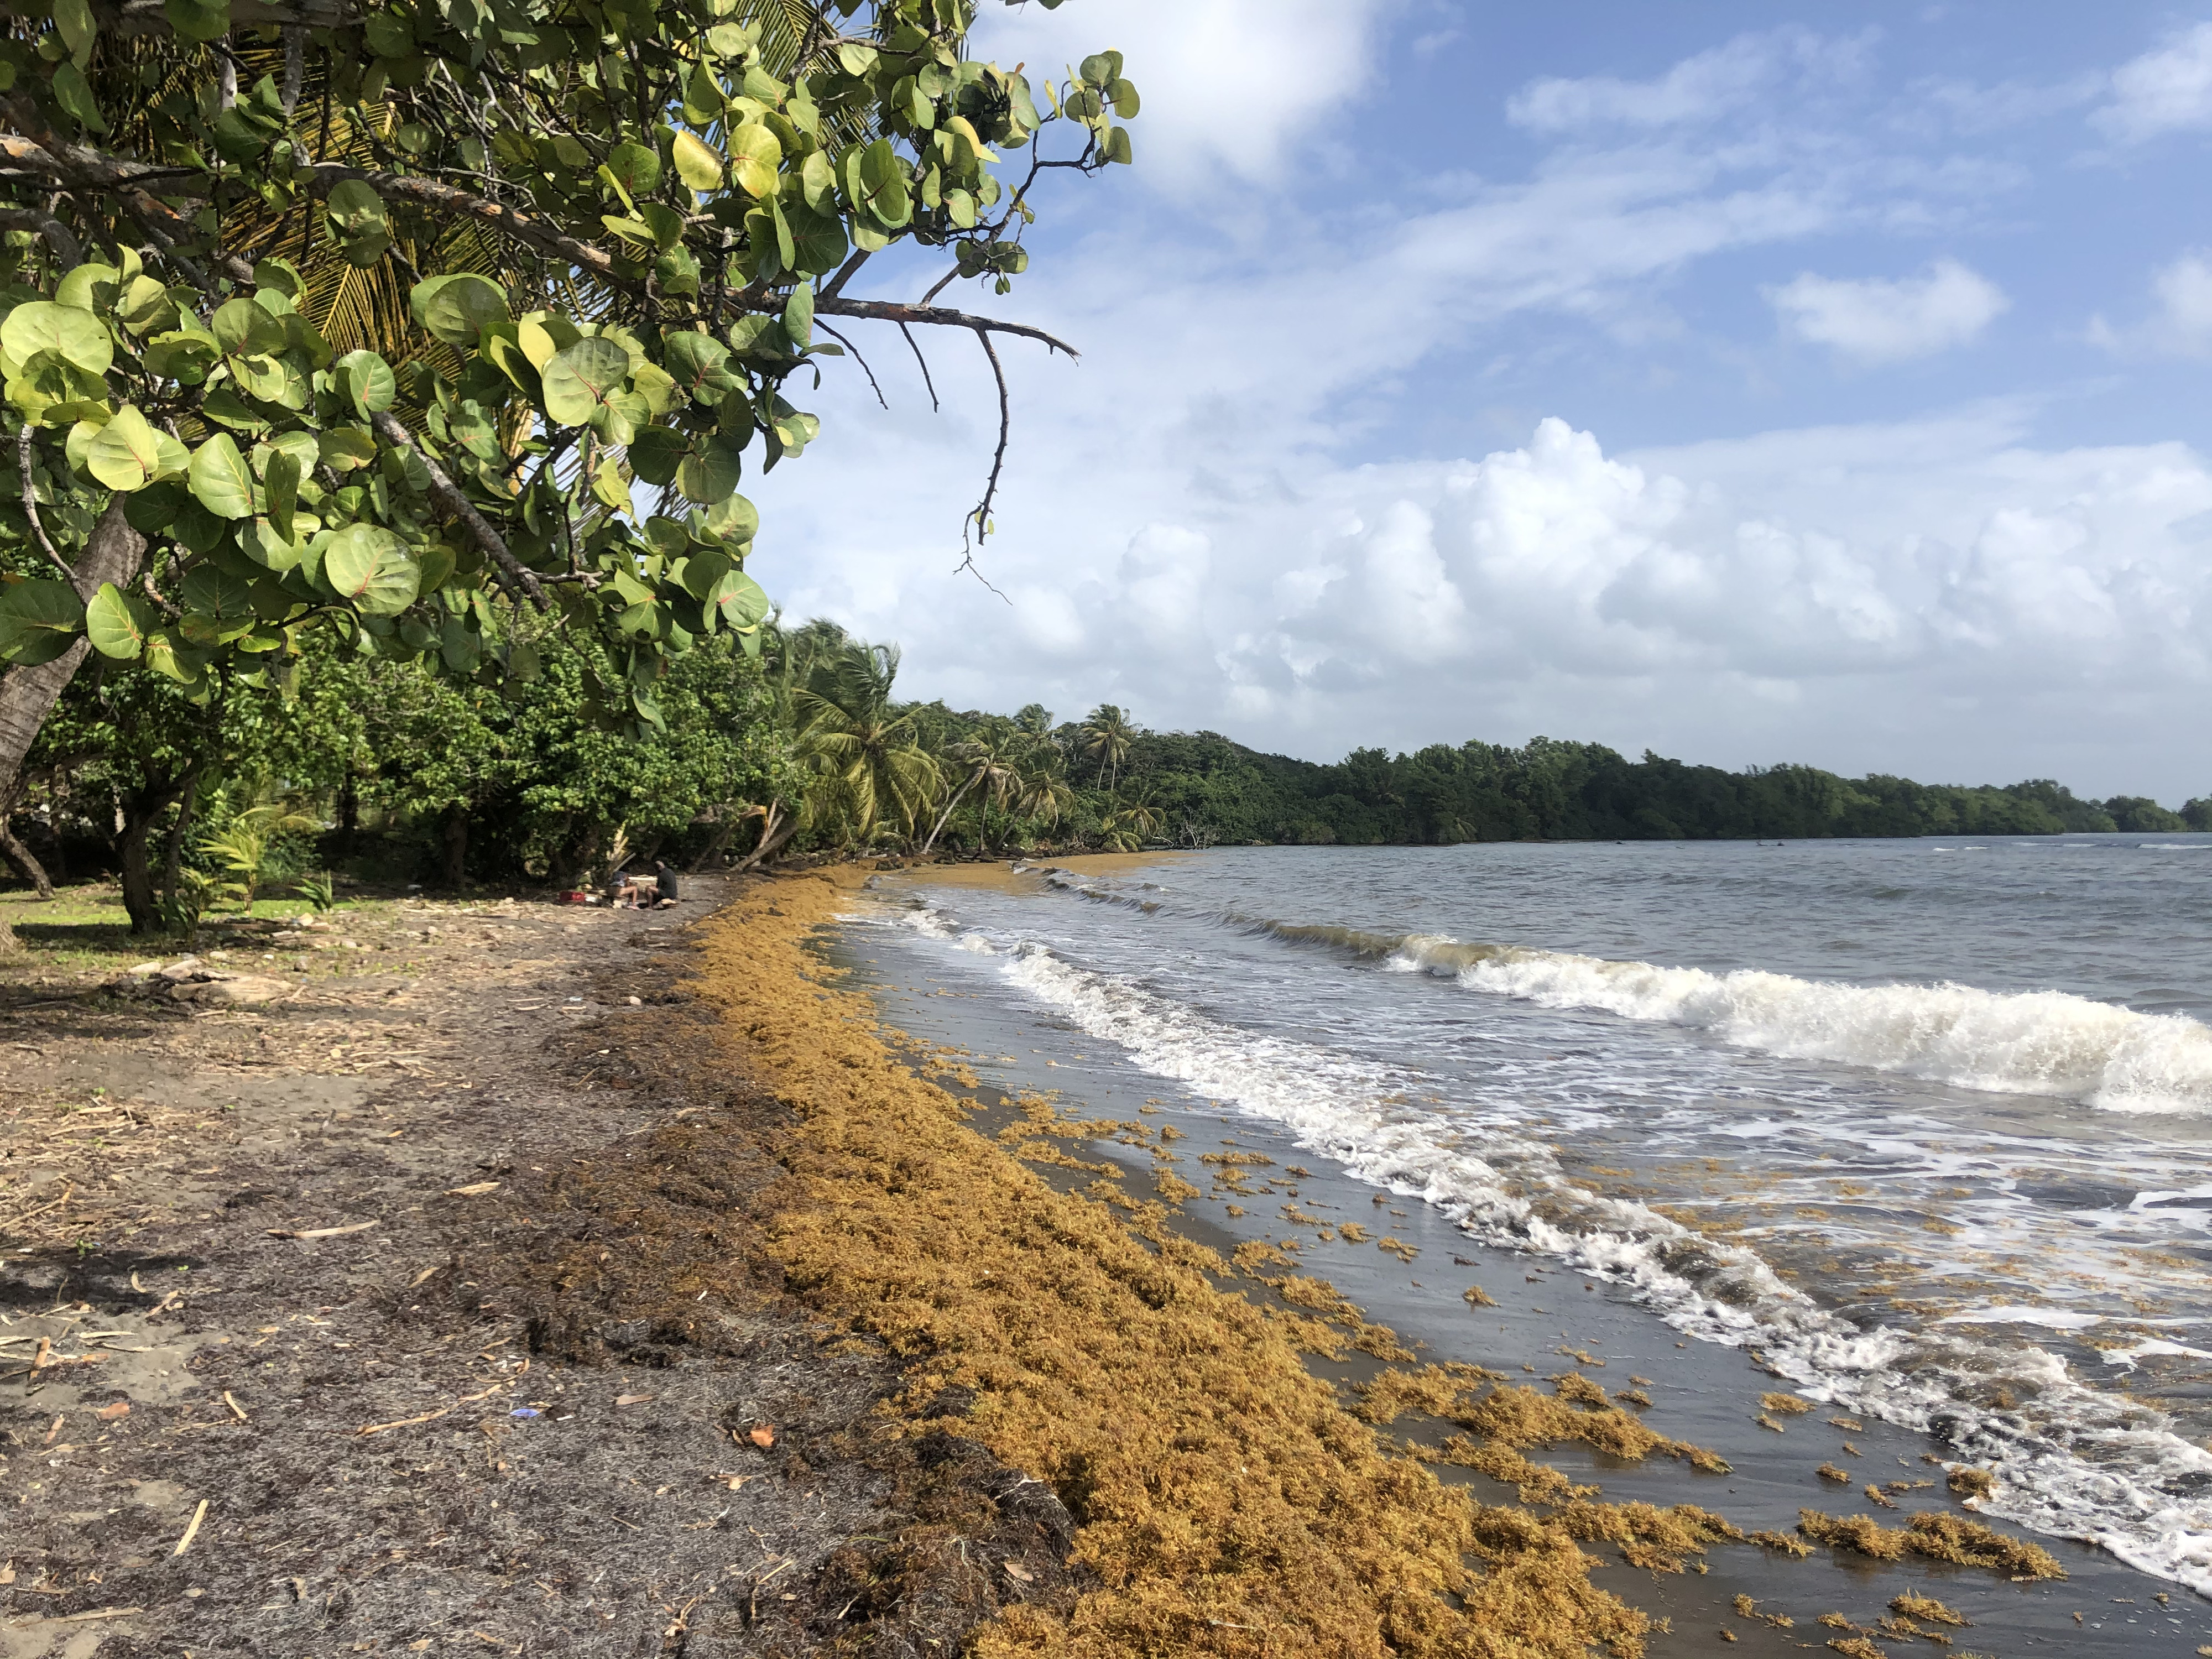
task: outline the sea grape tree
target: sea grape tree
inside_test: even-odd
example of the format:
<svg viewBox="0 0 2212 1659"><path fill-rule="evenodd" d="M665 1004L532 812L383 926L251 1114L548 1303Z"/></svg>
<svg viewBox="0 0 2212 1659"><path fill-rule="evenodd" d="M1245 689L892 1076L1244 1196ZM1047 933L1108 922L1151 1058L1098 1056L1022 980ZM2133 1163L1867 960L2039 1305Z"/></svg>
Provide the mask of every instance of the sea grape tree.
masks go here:
<svg viewBox="0 0 2212 1659"><path fill-rule="evenodd" d="M603 717L650 731L666 665L719 629L755 641L769 601L744 568L759 524L740 483L802 454L818 425L797 403L859 320L971 332L999 368L994 336L1051 336L934 303L957 276L1006 288L1023 270L1039 178L1127 162L1138 96L1112 51L1041 81L966 55L974 0L0 0L0 797L63 685L88 656L168 678L194 698L286 678L307 628L333 628L351 648L495 685L533 674L533 641L556 627L597 636L612 668L595 690ZM911 304L847 294L869 257L902 241L945 251L945 278ZM996 462L968 529L988 533Z"/></svg>

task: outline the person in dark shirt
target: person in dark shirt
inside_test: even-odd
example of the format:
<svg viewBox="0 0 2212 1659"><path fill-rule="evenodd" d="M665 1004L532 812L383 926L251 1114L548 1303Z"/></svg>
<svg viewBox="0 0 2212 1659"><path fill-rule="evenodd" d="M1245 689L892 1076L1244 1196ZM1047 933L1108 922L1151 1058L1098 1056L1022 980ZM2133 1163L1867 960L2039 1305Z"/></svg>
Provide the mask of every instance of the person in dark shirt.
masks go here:
<svg viewBox="0 0 2212 1659"><path fill-rule="evenodd" d="M657 908L673 905L678 901L678 880L677 873L664 861L655 861L657 897L655 902Z"/></svg>

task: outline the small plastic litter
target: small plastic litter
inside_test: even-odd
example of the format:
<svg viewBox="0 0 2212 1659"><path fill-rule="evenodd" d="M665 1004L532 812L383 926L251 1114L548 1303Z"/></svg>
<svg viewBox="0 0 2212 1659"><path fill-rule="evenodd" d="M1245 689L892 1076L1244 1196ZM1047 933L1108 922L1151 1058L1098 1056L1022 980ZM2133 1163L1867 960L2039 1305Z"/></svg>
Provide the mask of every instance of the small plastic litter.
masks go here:
<svg viewBox="0 0 2212 1659"><path fill-rule="evenodd" d="M538 1409L527 1407L513 1408L510 1413L510 1416L516 1419L535 1419L542 1415Z"/></svg>

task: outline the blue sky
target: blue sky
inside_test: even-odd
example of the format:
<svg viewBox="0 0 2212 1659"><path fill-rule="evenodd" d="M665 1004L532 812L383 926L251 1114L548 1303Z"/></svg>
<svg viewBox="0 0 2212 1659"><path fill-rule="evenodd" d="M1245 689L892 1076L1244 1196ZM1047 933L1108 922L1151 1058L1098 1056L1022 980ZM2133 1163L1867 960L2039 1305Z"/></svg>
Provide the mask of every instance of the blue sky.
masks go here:
<svg viewBox="0 0 2212 1659"><path fill-rule="evenodd" d="M2212 795L2212 232L2203 179L2212 138L2212 8L2020 3L1782 9L1717 3L1492 6L1427 0L1078 0L992 13L978 34L986 54L1037 69L1113 45L1145 94L1133 167L1047 191L1030 272L1005 299L956 283L945 302L1042 323L1083 347L1079 367L1009 343L1016 434L985 569L1011 604L951 570L995 434L988 375L971 341L927 341L945 412L934 416L897 334L860 337L893 408L846 372L814 396L823 438L754 491L767 517L755 571L793 615L824 614L905 647L904 689L968 707L1125 705L1156 728L1215 729L1261 746L1329 759L1356 745L1575 736L1731 766L1787 760L1964 782L2052 775L2094 793ZM919 256L872 264L853 292L913 298L938 274Z"/></svg>

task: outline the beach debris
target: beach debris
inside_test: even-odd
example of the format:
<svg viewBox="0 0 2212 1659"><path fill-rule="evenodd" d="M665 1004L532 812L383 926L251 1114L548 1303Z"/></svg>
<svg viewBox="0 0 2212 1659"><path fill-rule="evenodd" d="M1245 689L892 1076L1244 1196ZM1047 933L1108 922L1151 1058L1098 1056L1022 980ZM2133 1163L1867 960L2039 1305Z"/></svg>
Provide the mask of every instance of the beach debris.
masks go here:
<svg viewBox="0 0 2212 1659"><path fill-rule="evenodd" d="M1849 1441L1842 1443L1842 1449L1849 1455L1857 1457L1862 1457L1864 1454Z"/></svg>
<svg viewBox="0 0 2212 1659"><path fill-rule="evenodd" d="M501 1183L495 1180L486 1180L446 1189L446 1195L459 1196L472 1196L482 1195L497 1189Z"/></svg>
<svg viewBox="0 0 2212 1659"><path fill-rule="evenodd" d="M1906 1591L1892 1599L1888 1605L1892 1612L1915 1620L1960 1627L1967 1627L1971 1621L1937 1599L1914 1592Z"/></svg>
<svg viewBox="0 0 2212 1659"><path fill-rule="evenodd" d="M1816 1474L1823 1480L1846 1486L1852 1483L1854 1477L1848 1472L1831 1463L1824 1462L1816 1468Z"/></svg>
<svg viewBox="0 0 2212 1659"><path fill-rule="evenodd" d="M328 1226L301 1231L280 1229L265 1229L265 1236L272 1237L307 1240L344 1236L368 1230L379 1224L374 1219L354 1224Z"/></svg>
<svg viewBox="0 0 2212 1659"><path fill-rule="evenodd" d="M772 1449L775 1443L776 1435L773 1426L764 1423L753 1425L746 1432L745 1437L754 1445L763 1449Z"/></svg>
<svg viewBox="0 0 2212 1659"><path fill-rule="evenodd" d="M1034 1574L1029 1570L1017 1563L1010 1560L1000 1563L1004 1571L1011 1577L1024 1584L1034 1583Z"/></svg>
<svg viewBox="0 0 2212 1659"><path fill-rule="evenodd" d="M1762 1530L1750 1534L1750 1541L1767 1549L1784 1553L1795 1559L1804 1559L1813 1553L1813 1546L1803 1539L1770 1530Z"/></svg>
<svg viewBox="0 0 2212 1659"><path fill-rule="evenodd" d="M1864 1424L1858 1419L1848 1417L1838 1416L1826 1419L1830 1425L1851 1432L1863 1432Z"/></svg>
<svg viewBox="0 0 2212 1659"><path fill-rule="evenodd" d="M618 1407L649 1402L656 1397L653 1393L633 1393L618 1395L612 1402Z"/></svg>
<svg viewBox="0 0 2212 1659"><path fill-rule="evenodd" d="M1779 1629L1794 1628L1795 1620L1786 1613L1770 1613L1759 1612L1753 1598L1744 1593L1737 1593L1733 1599L1732 1608L1738 1617L1763 1623Z"/></svg>
<svg viewBox="0 0 2212 1659"><path fill-rule="evenodd" d="M1654 1403L1652 1398L1642 1389L1632 1388L1619 1392L1615 1396L1618 1401L1643 1408L1650 1408Z"/></svg>
<svg viewBox="0 0 2212 1659"><path fill-rule="evenodd" d="M1762 1410L1790 1416L1808 1413L1814 1408L1813 1403L1793 1394L1784 1392L1765 1392L1759 1396Z"/></svg>
<svg viewBox="0 0 2212 1659"><path fill-rule="evenodd" d="M1808 1539L1881 1560L1899 1560L1909 1552L1929 1559L2004 1571L2015 1583L2068 1577L2057 1560L2041 1547L2002 1534L1982 1523L1937 1510L1914 1514L1903 1530L1887 1529L1868 1516L1832 1517L1813 1510L1802 1510L1798 1531Z"/></svg>
<svg viewBox="0 0 2212 1659"><path fill-rule="evenodd" d="M1883 1507L1895 1509L1899 1507L1897 1502L1875 1485L1869 1484L1863 1491L1868 1500Z"/></svg>
<svg viewBox="0 0 2212 1659"><path fill-rule="evenodd" d="M1948 1490L1954 1494L1966 1499L1976 1499L1988 1497L1994 1492L1996 1482L1994 1472L1983 1468L1961 1466L1949 1469L1946 1483Z"/></svg>
<svg viewBox="0 0 2212 1659"><path fill-rule="evenodd" d="M250 1421L248 1415L229 1390L225 1390L222 1395L223 1401L240 1423L246 1423Z"/></svg>
<svg viewBox="0 0 2212 1659"><path fill-rule="evenodd" d="M199 1530L210 1507L210 1500L204 1498L199 1501L186 1530L173 1550L173 1557L179 1557L186 1553Z"/></svg>
<svg viewBox="0 0 2212 1659"><path fill-rule="evenodd" d="M1755 1416L1754 1421L1759 1426L1778 1434L1787 1433L1785 1428L1767 1413L1762 1412Z"/></svg>
<svg viewBox="0 0 2212 1659"><path fill-rule="evenodd" d="M98 1409L94 1415L104 1421L113 1421L128 1414L131 1408L129 1400L119 1400Z"/></svg>

